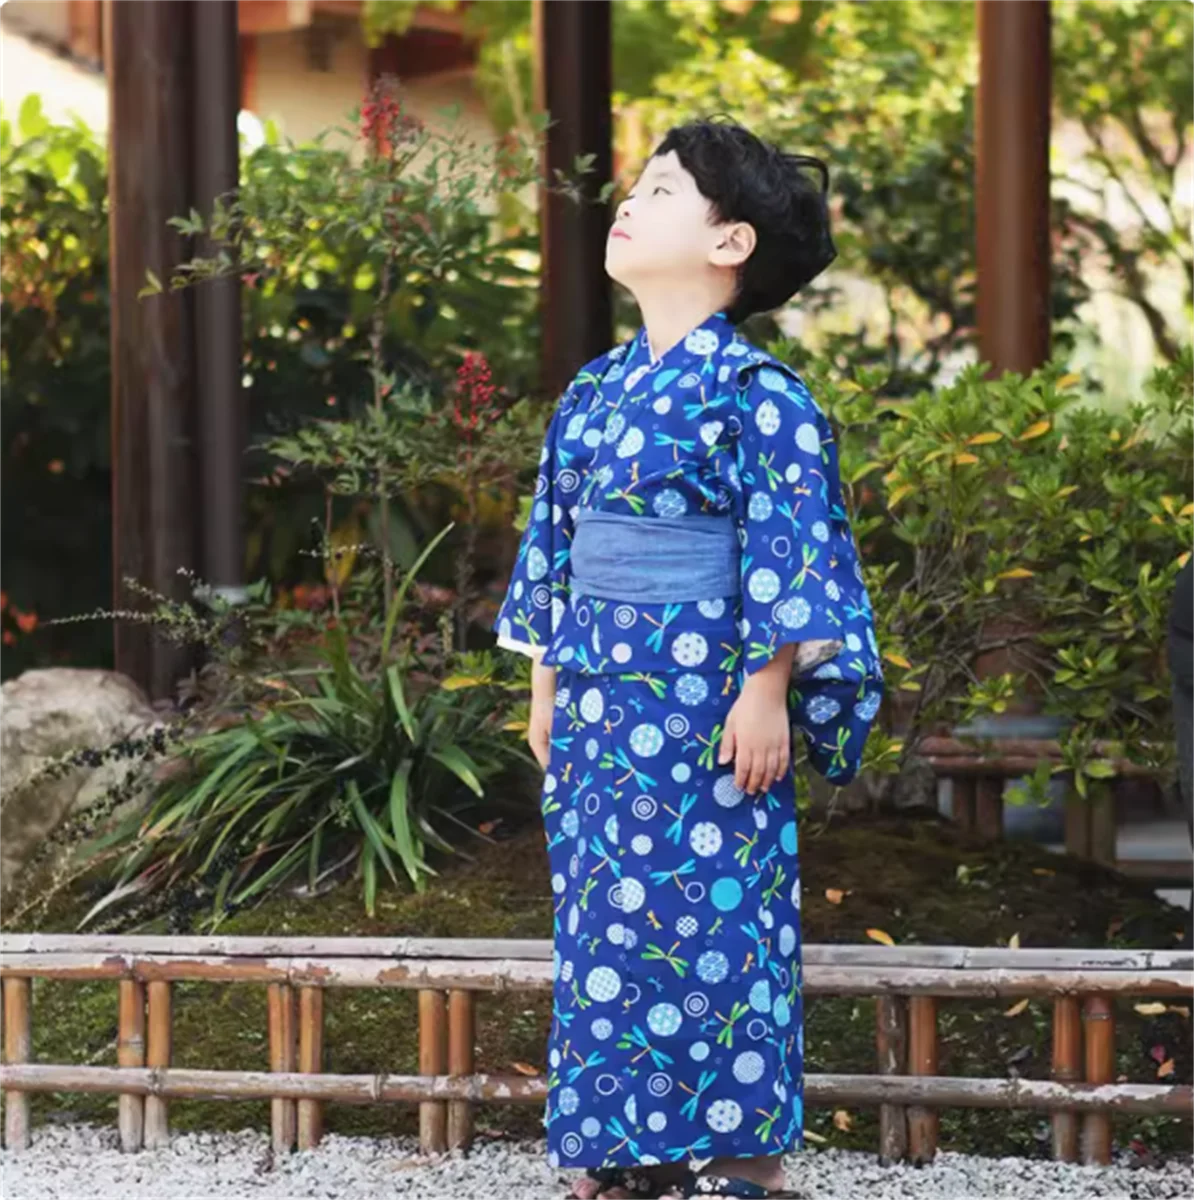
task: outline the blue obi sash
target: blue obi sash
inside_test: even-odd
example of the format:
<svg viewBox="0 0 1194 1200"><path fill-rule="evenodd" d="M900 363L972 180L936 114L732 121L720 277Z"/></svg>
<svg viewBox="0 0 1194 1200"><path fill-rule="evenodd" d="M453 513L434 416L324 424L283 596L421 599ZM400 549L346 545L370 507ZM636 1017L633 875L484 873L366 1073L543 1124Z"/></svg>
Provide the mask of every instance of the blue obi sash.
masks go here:
<svg viewBox="0 0 1194 1200"><path fill-rule="evenodd" d="M571 589L577 594L630 603L682 603L735 597L740 594L740 547L732 516L695 515L670 518L637 516L581 509L577 514L570 554Z"/></svg>

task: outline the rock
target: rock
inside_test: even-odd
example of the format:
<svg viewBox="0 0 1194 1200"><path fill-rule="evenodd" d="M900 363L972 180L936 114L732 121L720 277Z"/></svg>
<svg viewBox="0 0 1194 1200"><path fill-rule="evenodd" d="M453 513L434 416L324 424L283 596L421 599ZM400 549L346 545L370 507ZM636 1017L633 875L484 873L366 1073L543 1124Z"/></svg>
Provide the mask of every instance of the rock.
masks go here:
<svg viewBox="0 0 1194 1200"><path fill-rule="evenodd" d="M125 737L143 735L159 722L157 714L136 684L121 674L99 670L56 668L28 671L0 687L0 761L3 765L3 789L0 797L0 892L7 892L39 843L70 817L92 805L125 777L134 764L123 760L92 768L76 768L62 778L46 779L28 787L22 786L51 760L84 748L101 750Z"/></svg>

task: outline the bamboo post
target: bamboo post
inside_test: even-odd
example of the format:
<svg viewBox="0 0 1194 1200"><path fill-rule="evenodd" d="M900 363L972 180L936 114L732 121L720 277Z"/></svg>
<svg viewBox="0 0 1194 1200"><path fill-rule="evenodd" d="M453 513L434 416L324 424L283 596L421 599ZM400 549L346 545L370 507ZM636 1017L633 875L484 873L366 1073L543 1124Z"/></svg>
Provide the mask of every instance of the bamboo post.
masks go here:
<svg viewBox="0 0 1194 1200"><path fill-rule="evenodd" d="M323 1041L323 989L316 986L304 986L299 989L299 1029L298 1068L301 1073L321 1074ZM297 1105L297 1143L300 1150L312 1149L320 1143L322 1131L322 1106L318 1100L298 1100Z"/></svg>
<svg viewBox="0 0 1194 1200"><path fill-rule="evenodd" d="M440 1076L446 1073L447 1063L446 1044L447 1022L446 994L441 990L423 989L418 994L419 1028L419 1073L423 1076ZM425 1101L420 1104L419 1120L420 1146L424 1153L441 1153L447 1148L447 1103L442 1101Z"/></svg>
<svg viewBox="0 0 1194 1200"><path fill-rule="evenodd" d="M163 980L153 980L147 984L147 1030L146 1065L151 1068L168 1068L171 1062L172 1042L171 1012L172 1008L171 982ZM165 1148L169 1145L168 1103L163 1097L150 1095L145 1098L145 1145L151 1149Z"/></svg>
<svg viewBox="0 0 1194 1200"><path fill-rule="evenodd" d="M981 776L975 782L975 827L979 836L990 841L1000 840L1003 836L1003 779L997 776Z"/></svg>
<svg viewBox="0 0 1194 1200"><path fill-rule="evenodd" d="M449 994L448 1031L448 1074L454 1076L469 1076L474 1072L475 1021L474 994L465 989L453 989ZM447 1125L447 1148L468 1148L473 1136L473 1110L469 1101L453 1101L448 1104Z"/></svg>
<svg viewBox="0 0 1194 1200"><path fill-rule="evenodd" d="M295 996L293 987L287 984L270 984L268 990L268 1012L270 1069L275 1072L292 1072L295 1068ZM274 1153L286 1153L294 1148L297 1129L296 1105L294 1100L275 1097L271 1102L271 1136Z"/></svg>
<svg viewBox="0 0 1194 1200"><path fill-rule="evenodd" d="M146 1054L145 1035L146 1016L144 983L134 979L120 979L119 986L117 1059L119 1067L144 1067ZM123 1093L118 1096L118 1123L122 1150L127 1153L141 1150L144 1144L145 1098L142 1094Z"/></svg>
<svg viewBox="0 0 1194 1200"><path fill-rule="evenodd" d="M1079 794L1071 782L1066 791L1064 806L1064 833L1066 852L1076 857L1085 858L1090 857L1091 851L1090 809L1087 800Z"/></svg>
<svg viewBox="0 0 1194 1200"><path fill-rule="evenodd" d="M975 828L975 801L976 781L972 776L951 775L952 789L952 803L953 819L961 833L972 834Z"/></svg>
<svg viewBox="0 0 1194 1200"><path fill-rule="evenodd" d="M28 1063L31 1055L31 979L27 977L12 977L3 979L4 1023L4 1064ZM30 1143L30 1098L28 1093L6 1088L4 1093L5 1109L4 1133L6 1147L10 1150L26 1150Z"/></svg>
<svg viewBox="0 0 1194 1200"><path fill-rule="evenodd" d="M918 995L909 998L908 1072L912 1075L935 1076L938 1070L937 997ZM936 1154L938 1133L938 1116L933 1110L917 1105L908 1108L908 1149L911 1160L917 1165L923 1165L932 1161Z"/></svg>
<svg viewBox="0 0 1194 1200"><path fill-rule="evenodd" d="M881 995L876 999L876 1043L879 1074L884 1076L904 1074L907 1062L908 1003L906 997L895 995ZM882 1104L879 1110L880 1132L880 1161L883 1166L900 1162L906 1157L908 1146L907 1109L902 1105Z"/></svg>
<svg viewBox="0 0 1194 1200"><path fill-rule="evenodd" d="M1106 784L1093 785L1089 799L1090 859L1113 867L1116 863L1117 853L1116 798L1114 789Z"/></svg>
<svg viewBox="0 0 1194 1200"><path fill-rule="evenodd" d="M1115 1028L1113 1002L1110 996L1102 994L1084 996L1082 1013L1085 1050L1085 1078L1087 1083L1108 1084L1113 1082L1115 1071ZM1082 1159L1084 1164L1108 1165L1111 1161L1112 1134L1110 1114L1089 1112L1083 1115L1082 1128Z"/></svg>
<svg viewBox="0 0 1194 1200"><path fill-rule="evenodd" d="M1063 1083L1079 1082L1082 1077L1082 1037L1081 1006L1078 997L1071 995L1055 997L1053 1008L1052 1080ZM1054 1113L1052 1119L1052 1152L1054 1160L1077 1163L1079 1154L1079 1118L1073 1111Z"/></svg>

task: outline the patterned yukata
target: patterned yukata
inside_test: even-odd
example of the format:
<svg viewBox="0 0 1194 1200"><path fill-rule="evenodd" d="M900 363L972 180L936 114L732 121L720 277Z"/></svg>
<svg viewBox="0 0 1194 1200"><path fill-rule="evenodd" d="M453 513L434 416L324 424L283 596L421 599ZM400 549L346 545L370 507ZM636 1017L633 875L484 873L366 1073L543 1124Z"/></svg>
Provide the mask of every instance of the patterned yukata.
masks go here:
<svg viewBox="0 0 1194 1200"><path fill-rule="evenodd" d="M747 343L719 313L653 363L645 332L585 367L566 391L547 431L532 511L496 626L500 644L557 666L556 706L542 800L554 895L553 1010L545 1123L552 1166L625 1166L782 1153L803 1143L803 1027L799 868L792 774L753 798L735 787L733 766L716 764L722 731L745 675L761 669L784 643L798 642L788 708L815 770L837 784L853 778L884 687L871 611L841 494L836 450L829 424L796 373ZM574 588L569 555L577 525L587 519L677 522L667 555L684 567L683 517L720 517L735 535L736 586L697 600L639 602L632 538L623 563L626 600Z"/></svg>

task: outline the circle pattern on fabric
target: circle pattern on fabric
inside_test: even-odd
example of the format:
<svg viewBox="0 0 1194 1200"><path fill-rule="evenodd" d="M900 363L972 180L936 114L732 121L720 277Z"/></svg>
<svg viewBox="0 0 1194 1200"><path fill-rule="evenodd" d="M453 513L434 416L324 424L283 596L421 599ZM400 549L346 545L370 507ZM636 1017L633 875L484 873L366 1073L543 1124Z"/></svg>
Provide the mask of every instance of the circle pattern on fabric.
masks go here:
<svg viewBox="0 0 1194 1200"><path fill-rule="evenodd" d="M601 966L592 969L586 978L585 986L586 992L595 1002L609 1002L616 998L622 989L622 979L613 968Z"/></svg>

